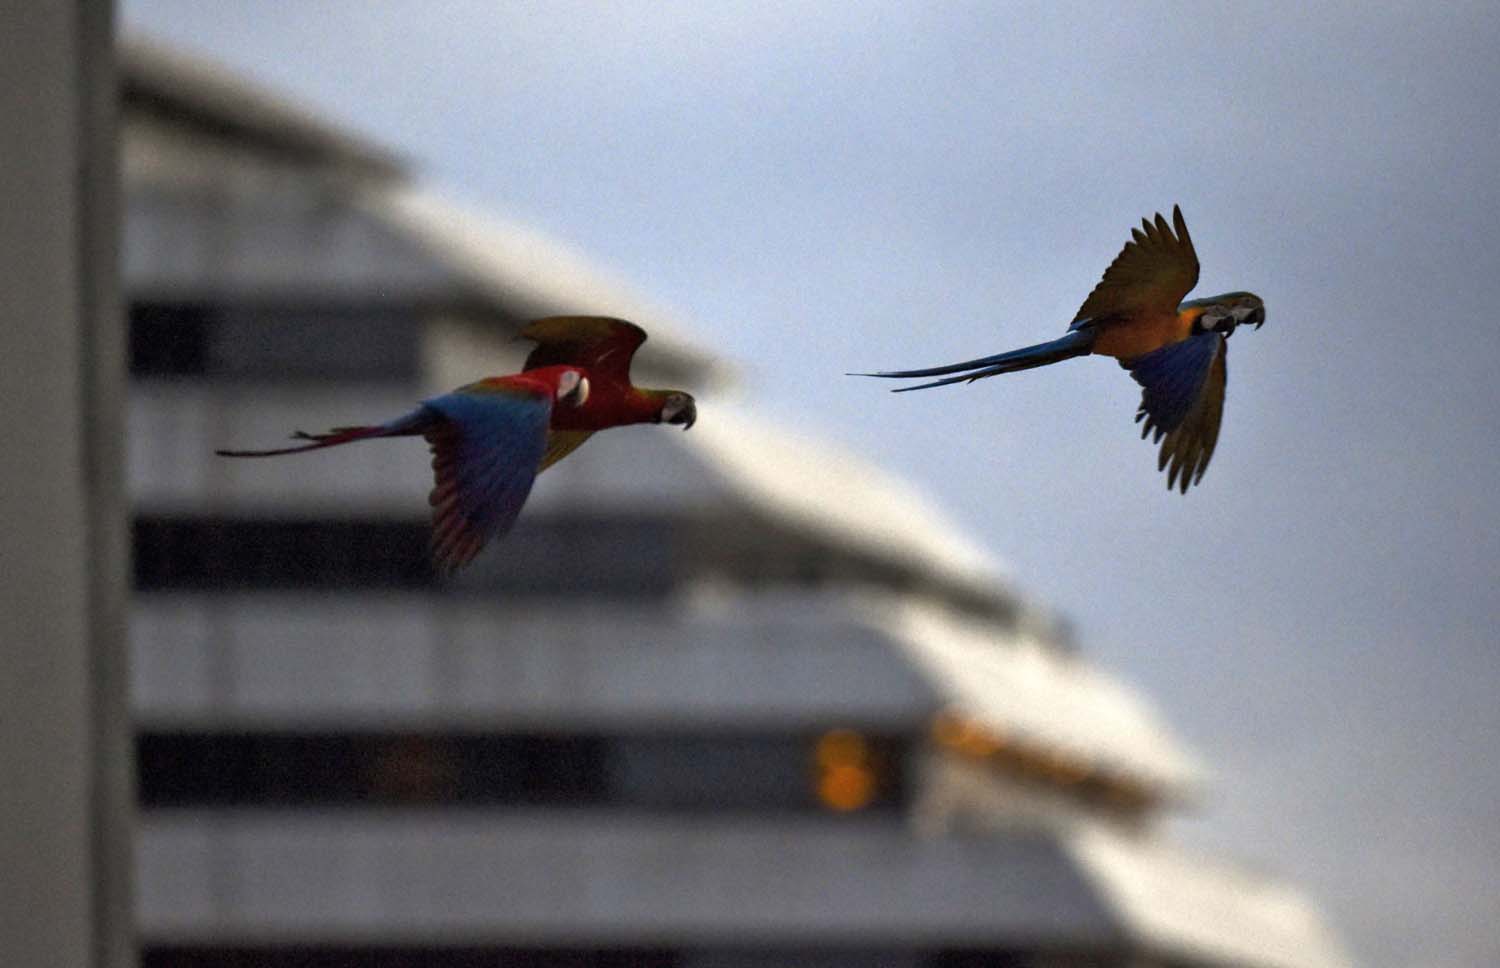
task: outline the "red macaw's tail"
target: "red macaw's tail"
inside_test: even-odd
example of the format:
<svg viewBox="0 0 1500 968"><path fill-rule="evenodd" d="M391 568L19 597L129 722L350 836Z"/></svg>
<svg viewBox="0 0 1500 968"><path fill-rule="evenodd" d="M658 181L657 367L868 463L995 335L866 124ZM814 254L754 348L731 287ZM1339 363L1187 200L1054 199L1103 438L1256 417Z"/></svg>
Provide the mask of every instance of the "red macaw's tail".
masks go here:
<svg viewBox="0 0 1500 968"><path fill-rule="evenodd" d="M262 450L215 450L216 455L228 457L266 457L298 453L335 446L360 440L384 437L411 436L423 433L432 422L433 416L424 409L419 409L404 416L380 425L341 427L333 428L325 433L311 434L295 430L291 438L311 442L295 446Z"/></svg>
<svg viewBox="0 0 1500 968"><path fill-rule="evenodd" d="M1091 329L1078 329L1056 340L991 356L948 365L914 370L865 373L855 375L891 378L913 378L957 373L961 375L918 385L899 388L893 392L903 392L975 380L990 376L1042 366L1089 353L1095 340L1095 332Z"/></svg>

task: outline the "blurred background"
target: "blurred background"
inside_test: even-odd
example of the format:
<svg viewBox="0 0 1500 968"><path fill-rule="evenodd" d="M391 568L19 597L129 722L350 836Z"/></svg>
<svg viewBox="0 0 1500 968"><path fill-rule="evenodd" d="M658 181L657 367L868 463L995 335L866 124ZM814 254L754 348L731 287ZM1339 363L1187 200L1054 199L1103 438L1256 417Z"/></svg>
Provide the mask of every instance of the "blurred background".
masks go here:
<svg viewBox="0 0 1500 968"><path fill-rule="evenodd" d="M1500 349L1485 284L1498 272L1497 8L1173 4L1066 11L1047 5L192 3L126 0L122 59L123 283L130 316L129 472L136 557L131 633L141 827L138 907L148 965L1050 965L1101 964L1466 966L1500 962L1494 870L1500 869L1500 659L1500 402L1490 384ZM424 564L427 458L420 447L370 445L284 462L221 463L215 446L268 446L289 431L386 418L423 394L516 366L521 320L575 310L629 316L652 331L637 382L692 389L702 418L688 435L649 426L604 434L541 480L519 530L450 583ZM1168 493L1131 421L1138 390L1112 363L1092 361L901 397L844 371L935 364L1058 335L1140 216L1182 204L1203 262L1201 293L1250 288L1267 300L1269 325L1235 340L1224 428L1213 467L1189 496Z"/></svg>

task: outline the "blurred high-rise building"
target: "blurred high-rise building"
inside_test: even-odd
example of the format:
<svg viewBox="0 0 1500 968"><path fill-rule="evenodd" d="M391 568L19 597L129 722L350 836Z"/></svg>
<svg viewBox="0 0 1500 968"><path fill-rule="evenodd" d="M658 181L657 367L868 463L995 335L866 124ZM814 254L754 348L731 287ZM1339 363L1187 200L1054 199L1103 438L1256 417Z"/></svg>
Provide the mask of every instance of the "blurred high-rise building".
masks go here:
<svg viewBox="0 0 1500 968"><path fill-rule="evenodd" d="M134 505L133 687L140 792L139 921L147 967L170 966L797 966L1339 966L1347 961L1321 917L1296 888L1172 846L1157 820L1196 796L1202 772L1138 695L1088 662L1053 615L1021 595L990 559L891 474L725 403L734 374L690 342L690 331L554 243L516 227L484 222L417 187L401 160L233 77L154 45L123 48L124 273L131 325L130 476ZM419 441L382 441L276 461L222 461L214 448L270 446L289 431L387 419L433 392L520 365L522 321L564 311L630 316L653 333L637 364L639 382L698 391L702 418L691 432L648 426L603 433L540 479L517 530L450 581L426 564L428 458Z"/></svg>

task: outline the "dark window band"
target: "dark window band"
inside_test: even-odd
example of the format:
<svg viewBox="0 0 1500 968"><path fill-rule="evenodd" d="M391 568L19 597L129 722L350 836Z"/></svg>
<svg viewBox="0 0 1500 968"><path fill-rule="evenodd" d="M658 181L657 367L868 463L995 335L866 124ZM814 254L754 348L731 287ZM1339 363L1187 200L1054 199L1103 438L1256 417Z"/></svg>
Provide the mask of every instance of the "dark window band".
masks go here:
<svg viewBox="0 0 1500 968"><path fill-rule="evenodd" d="M818 755L820 733L642 734L546 734L260 733L147 731L137 737L137 780L141 805L146 808L412 805L537 806L615 807L651 811L826 811ZM865 736L859 769L868 774L867 796L844 807L857 813L897 807L903 797L903 742L890 736Z"/></svg>

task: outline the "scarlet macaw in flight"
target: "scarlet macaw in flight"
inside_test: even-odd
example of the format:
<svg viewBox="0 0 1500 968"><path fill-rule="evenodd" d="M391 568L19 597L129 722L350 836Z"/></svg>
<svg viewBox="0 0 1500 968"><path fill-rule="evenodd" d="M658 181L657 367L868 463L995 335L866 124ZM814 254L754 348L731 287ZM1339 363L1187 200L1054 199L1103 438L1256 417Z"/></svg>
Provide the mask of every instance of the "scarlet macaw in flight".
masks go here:
<svg viewBox="0 0 1500 968"><path fill-rule="evenodd" d="M1168 470L1168 488L1179 487L1183 493L1200 481L1216 446L1227 378L1227 339L1238 325L1251 322L1258 328L1266 321L1263 301L1253 293L1237 292L1180 302L1198 281L1199 263L1180 208L1174 206L1172 228L1158 212L1154 223L1144 219L1083 304L1065 336L1052 341L970 361L925 369L858 374L883 377L920 377L961 374L917 386L900 388L897 392L945 385L1041 366L1092 353L1115 357L1144 389L1135 420L1161 444L1157 467Z"/></svg>
<svg viewBox="0 0 1500 968"><path fill-rule="evenodd" d="M523 373L485 379L424 402L408 414L380 425L335 428L325 434L293 434L309 444L268 450L218 450L222 457L261 457L304 452L378 437L423 436L432 447L435 484L428 500L434 509L433 558L438 571L448 573L470 561L489 540L507 533L514 524L538 474L575 449L595 431L632 423L661 422L691 426L697 416L693 397L680 391L640 390L628 383L629 359L646 337L642 329L626 321L593 317L555 317L534 322L521 332L540 343L527 359Z"/></svg>

